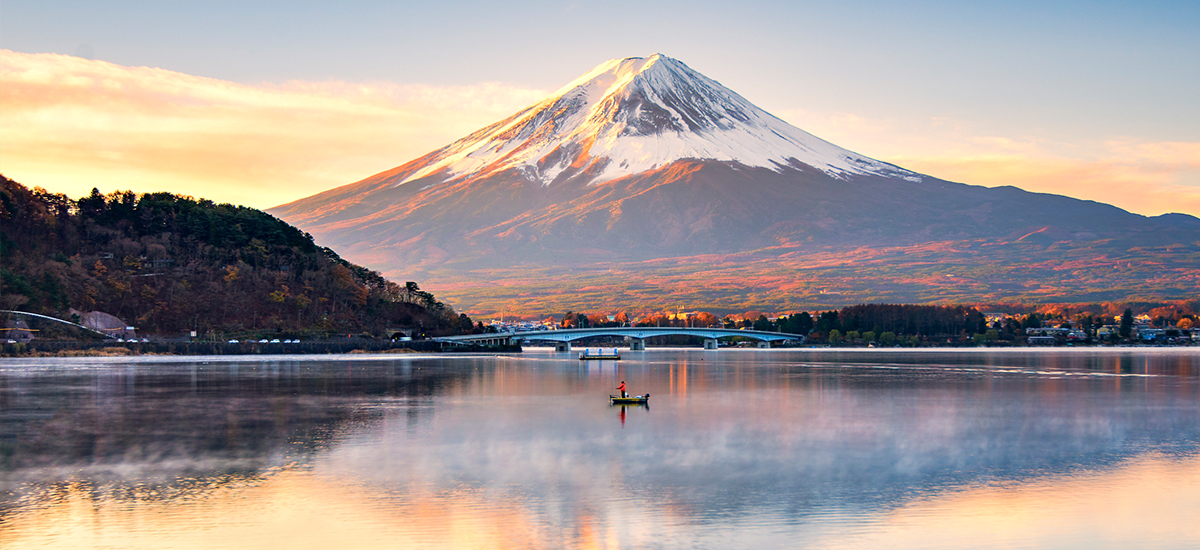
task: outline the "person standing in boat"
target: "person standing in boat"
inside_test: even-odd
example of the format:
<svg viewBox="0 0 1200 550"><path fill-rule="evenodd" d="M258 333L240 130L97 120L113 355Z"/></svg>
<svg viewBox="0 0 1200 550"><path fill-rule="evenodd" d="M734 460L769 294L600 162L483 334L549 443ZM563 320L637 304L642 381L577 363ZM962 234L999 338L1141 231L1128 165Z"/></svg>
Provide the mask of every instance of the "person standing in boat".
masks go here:
<svg viewBox="0 0 1200 550"><path fill-rule="evenodd" d="M626 386L625 381L622 380L620 384L617 388L621 393L621 397L625 398L628 397L628 393L626 391Z"/></svg>

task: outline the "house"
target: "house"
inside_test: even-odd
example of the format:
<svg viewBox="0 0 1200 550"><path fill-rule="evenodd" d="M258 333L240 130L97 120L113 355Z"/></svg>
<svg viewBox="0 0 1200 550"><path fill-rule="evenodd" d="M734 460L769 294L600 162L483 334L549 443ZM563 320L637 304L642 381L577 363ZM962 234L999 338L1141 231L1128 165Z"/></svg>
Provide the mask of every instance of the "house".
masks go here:
<svg viewBox="0 0 1200 550"><path fill-rule="evenodd" d="M34 338L33 331L25 321L17 319L5 321L3 327L0 327L0 338L7 342L16 343L26 343Z"/></svg>

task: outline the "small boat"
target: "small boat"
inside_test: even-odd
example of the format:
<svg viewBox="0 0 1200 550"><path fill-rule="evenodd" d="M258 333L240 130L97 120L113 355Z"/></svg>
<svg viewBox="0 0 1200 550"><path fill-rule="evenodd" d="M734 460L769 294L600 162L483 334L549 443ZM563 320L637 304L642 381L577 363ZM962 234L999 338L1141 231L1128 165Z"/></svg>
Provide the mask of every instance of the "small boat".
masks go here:
<svg viewBox="0 0 1200 550"><path fill-rule="evenodd" d="M648 393L643 396L635 396L623 397L616 395L610 395L610 404L648 404L649 395Z"/></svg>
<svg viewBox="0 0 1200 550"><path fill-rule="evenodd" d="M603 349L594 351L590 349L586 349L579 354L579 360L619 360L620 358L616 348L613 348L610 354Z"/></svg>

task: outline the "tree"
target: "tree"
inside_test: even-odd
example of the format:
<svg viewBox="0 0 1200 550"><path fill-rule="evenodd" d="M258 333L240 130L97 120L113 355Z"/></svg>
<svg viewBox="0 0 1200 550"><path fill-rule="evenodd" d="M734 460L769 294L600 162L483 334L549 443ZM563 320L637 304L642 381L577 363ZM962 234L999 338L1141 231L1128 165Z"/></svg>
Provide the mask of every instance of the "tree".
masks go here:
<svg viewBox="0 0 1200 550"><path fill-rule="evenodd" d="M274 329L293 333L312 330L381 333L389 327L421 325L436 335L454 333L463 328L459 315L411 282L408 291L367 268L346 262L330 249L316 246L311 236L259 210L165 193L136 194L126 191L103 195L97 191L77 201L0 178L0 279L4 288L0 303L65 319L70 308L106 312L126 319L146 332L177 333L182 330L243 331Z"/></svg>
<svg viewBox="0 0 1200 550"><path fill-rule="evenodd" d="M417 283L412 281L407 281L405 284L404 290L405 302L412 303L415 301L417 294L421 291Z"/></svg>
<svg viewBox="0 0 1200 550"><path fill-rule="evenodd" d="M1004 320L1004 332L1010 337L1020 332L1021 327L1019 321L1012 317Z"/></svg>
<svg viewBox="0 0 1200 550"><path fill-rule="evenodd" d="M779 331L793 334L806 335L813 329L813 317L807 312L802 312L779 319Z"/></svg>
<svg viewBox="0 0 1200 550"><path fill-rule="evenodd" d="M693 322L693 326L698 327L717 327L721 326L720 320L713 314L706 312L700 312Z"/></svg>
<svg viewBox="0 0 1200 550"><path fill-rule="evenodd" d="M880 334L879 339L880 344L884 346L891 346L895 345L896 341L896 336L894 332L887 331Z"/></svg>
<svg viewBox="0 0 1200 550"><path fill-rule="evenodd" d="M834 344L840 343L842 339L842 336L840 331L836 329L833 329L829 331L828 339L829 343Z"/></svg>
<svg viewBox="0 0 1200 550"><path fill-rule="evenodd" d="M840 330L841 326L838 320L838 311L834 310L826 311L821 313L816 322L816 328L818 332L829 332L836 329Z"/></svg>
<svg viewBox="0 0 1200 550"><path fill-rule="evenodd" d="M988 328L985 316L973 308L971 308L967 315L967 330L976 333L984 333Z"/></svg>
<svg viewBox="0 0 1200 550"><path fill-rule="evenodd" d="M1128 338L1132 335L1133 319L1133 314L1131 308L1126 308L1122 314L1119 330L1119 335L1123 338Z"/></svg>

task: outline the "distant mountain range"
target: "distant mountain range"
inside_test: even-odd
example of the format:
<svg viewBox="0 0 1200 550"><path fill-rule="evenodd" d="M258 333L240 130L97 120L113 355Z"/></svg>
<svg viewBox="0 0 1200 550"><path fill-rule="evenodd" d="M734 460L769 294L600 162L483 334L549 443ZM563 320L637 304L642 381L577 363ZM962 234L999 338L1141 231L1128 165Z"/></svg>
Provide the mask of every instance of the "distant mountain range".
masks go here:
<svg viewBox="0 0 1200 550"><path fill-rule="evenodd" d="M1179 213L1147 218L1109 205L1006 187L988 188L944 181L847 151L790 125L675 59L658 55L608 61L533 106L395 169L269 210L349 258L397 279L415 279L471 312L686 307L782 309L873 301L1092 301L1195 296L1200 290L1200 219Z"/></svg>

